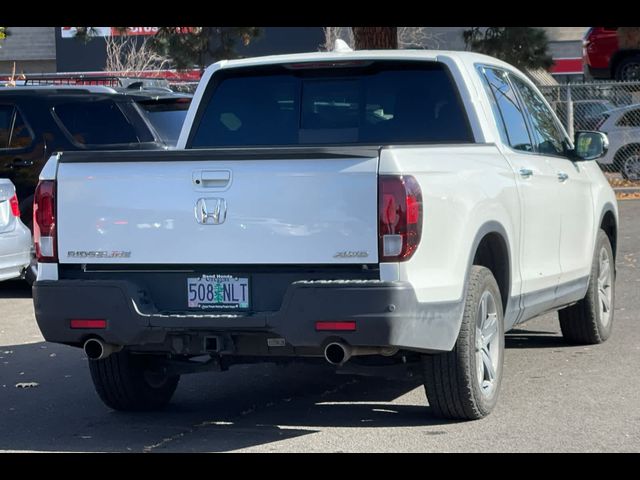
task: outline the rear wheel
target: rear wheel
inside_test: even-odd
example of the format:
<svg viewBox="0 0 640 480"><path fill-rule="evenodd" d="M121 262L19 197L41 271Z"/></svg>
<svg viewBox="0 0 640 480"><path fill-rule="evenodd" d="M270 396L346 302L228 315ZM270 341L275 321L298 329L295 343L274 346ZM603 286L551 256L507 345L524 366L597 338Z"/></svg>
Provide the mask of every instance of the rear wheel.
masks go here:
<svg viewBox="0 0 640 480"><path fill-rule="evenodd" d="M625 157L620 160L620 171L623 177L628 180L640 180L640 151L635 151L628 153Z"/></svg>
<svg viewBox="0 0 640 480"><path fill-rule="evenodd" d="M427 397L432 410L436 416L454 419L470 420L483 418L490 413L496 404L502 377L504 350L504 327L502 303L499 288L491 271L485 267L473 266L470 275L461 328L453 351L435 355L423 355L422 360L424 383Z"/></svg>
<svg viewBox="0 0 640 480"><path fill-rule="evenodd" d="M27 266L24 272L24 278L26 282L27 282L29 286L33 286L33 285L37 279L37 261L33 258L29 266Z"/></svg>
<svg viewBox="0 0 640 480"><path fill-rule="evenodd" d="M636 81L640 80L640 55L634 55L624 59L620 62L616 68L615 76L616 80L625 81Z"/></svg>
<svg viewBox="0 0 640 480"><path fill-rule="evenodd" d="M598 233L587 293L583 299L577 303L558 312L561 330L564 338L568 343L581 345L588 344L598 344L607 340L611 333L614 313L615 283L614 272L614 258L609 238L601 229Z"/></svg>
<svg viewBox="0 0 640 480"><path fill-rule="evenodd" d="M154 368L157 359L150 355L135 355L125 351L120 351L100 360L89 360L89 366L91 375L96 391L103 402L108 406L116 410L127 411L140 411L155 410L165 407L171 399L177 387L179 380L179 375L171 376L156 372Z"/></svg>

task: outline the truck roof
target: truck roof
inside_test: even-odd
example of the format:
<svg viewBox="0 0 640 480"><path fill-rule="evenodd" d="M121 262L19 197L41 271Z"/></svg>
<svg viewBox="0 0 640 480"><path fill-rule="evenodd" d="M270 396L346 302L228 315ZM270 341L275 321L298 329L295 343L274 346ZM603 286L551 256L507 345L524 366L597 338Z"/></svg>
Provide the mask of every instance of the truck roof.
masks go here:
<svg viewBox="0 0 640 480"><path fill-rule="evenodd" d="M265 56L217 62L217 68L232 68L275 64L322 61L375 60L412 60L437 61L446 58L461 61L466 64L481 63L496 65L511 69L514 67L496 58L474 52L458 51L410 49L401 49L397 50L362 50L346 52L314 52L293 54Z"/></svg>

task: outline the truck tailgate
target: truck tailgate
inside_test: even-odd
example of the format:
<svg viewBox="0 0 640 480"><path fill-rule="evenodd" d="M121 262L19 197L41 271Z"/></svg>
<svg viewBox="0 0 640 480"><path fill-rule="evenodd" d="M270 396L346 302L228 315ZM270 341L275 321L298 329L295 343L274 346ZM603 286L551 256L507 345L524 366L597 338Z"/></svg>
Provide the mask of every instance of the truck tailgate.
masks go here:
<svg viewBox="0 0 640 480"><path fill-rule="evenodd" d="M153 152L114 152L66 153L61 156L57 171L58 247L60 264L318 264L377 263L377 187L378 149L358 147L332 152L326 148L307 147L294 149L265 149L268 153L236 149L232 151L216 150Z"/></svg>

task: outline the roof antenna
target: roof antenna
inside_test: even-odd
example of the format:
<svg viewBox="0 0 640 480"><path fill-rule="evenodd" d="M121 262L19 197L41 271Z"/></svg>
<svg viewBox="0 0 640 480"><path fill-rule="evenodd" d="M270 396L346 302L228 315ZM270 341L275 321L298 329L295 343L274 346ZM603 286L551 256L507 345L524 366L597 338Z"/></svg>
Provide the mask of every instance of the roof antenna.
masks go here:
<svg viewBox="0 0 640 480"><path fill-rule="evenodd" d="M335 42L333 50L335 52L341 53L352 52L353 50L344 40L340 39L336 39Z"/></svg>

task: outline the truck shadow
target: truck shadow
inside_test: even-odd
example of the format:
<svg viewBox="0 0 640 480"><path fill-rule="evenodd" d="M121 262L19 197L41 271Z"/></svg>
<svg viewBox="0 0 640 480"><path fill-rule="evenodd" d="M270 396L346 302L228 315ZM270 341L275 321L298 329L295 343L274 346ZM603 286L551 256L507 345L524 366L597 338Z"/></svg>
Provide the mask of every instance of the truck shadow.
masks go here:
<svg viewBox="0 0 640 480"><path fill-rule="evenodd" d="M537 331L521 329L514 329L505 334L505 347L508 349L526 349L551 348L568 347L569 345L564 340L560 332L541 331Z"/></svg>
<svg viewBox="0 0 640 480"><path fill-rule="evenodd" d="M31 298L32 294L32 290L30 285L26 281L22 280L9 280L0 282L0 299L10 299L27 298Z"/></svg>
<svg viewBox="0 0 640 480"><path fill-rule="evenodd" d="M263 445L291 438L312 434L331 427L344 428L425 427L425 434L436 435L443 433L437 426L454 423L432 417L419 379L389 380L379 378L336 375L331 366L294 364L284 367L267 364L237 366L224 373L208 373L183 376L172 403L163 411L137 414L116 412L104 407L94 390L82 350L60 345L40 342L26 345L0 346L0 414L3 419L3 434L0 438L0 450L11 450L83 452L227 451ZM400 404L390 402L410 393Z"/></svg>

